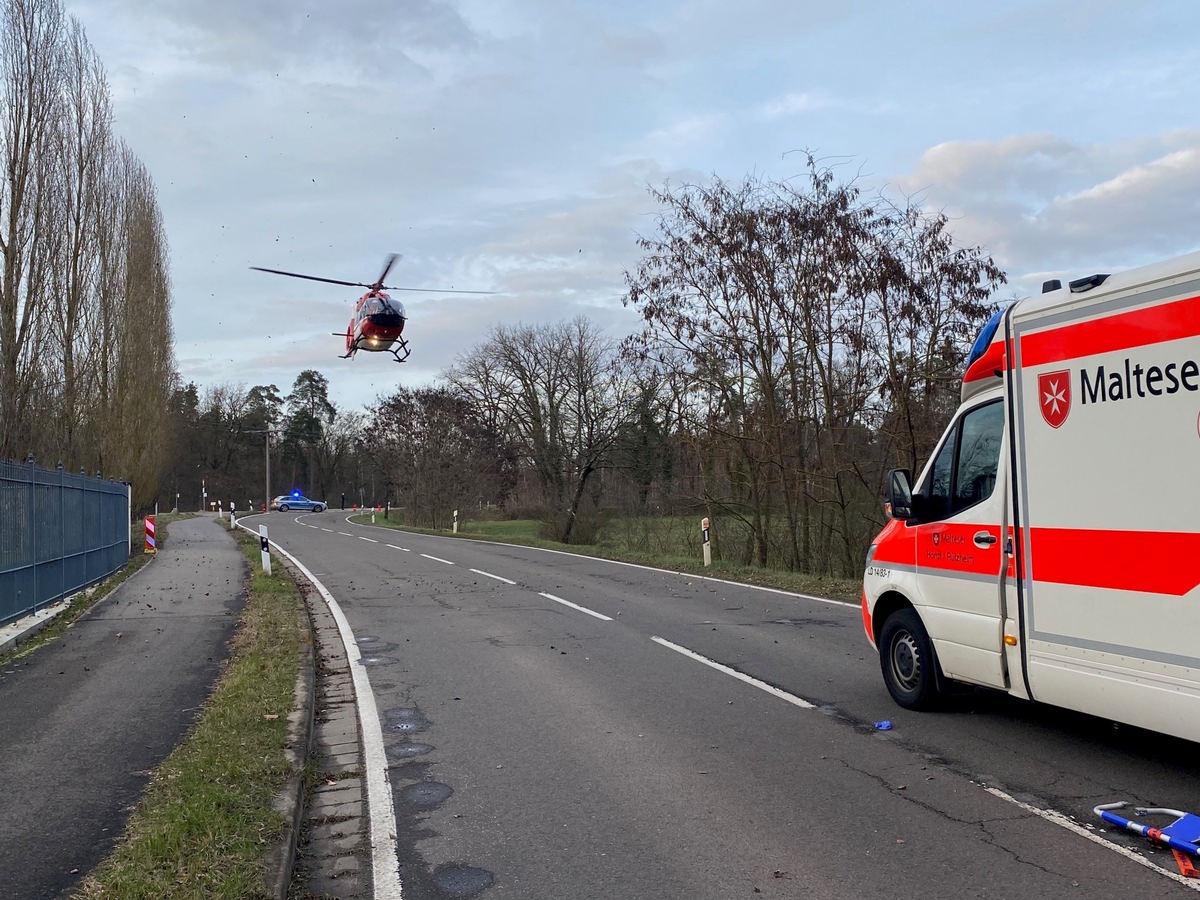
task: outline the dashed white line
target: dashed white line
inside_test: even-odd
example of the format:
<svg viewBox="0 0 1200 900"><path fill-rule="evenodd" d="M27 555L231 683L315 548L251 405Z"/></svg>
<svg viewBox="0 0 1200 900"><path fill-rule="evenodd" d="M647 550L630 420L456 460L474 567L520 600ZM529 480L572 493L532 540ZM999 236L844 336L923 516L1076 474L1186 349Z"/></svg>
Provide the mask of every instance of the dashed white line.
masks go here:
<svg viewBox="0 0 1200 900"><path fill-rule="evenodd" d="M387 544L385 546L395 549L400 550L404 552L412 552L407 548L399 547L395 545Z"/></svg>
<svg viewBox="0 0 1200 900"><path fill-rule="evenodd" d="M379 543L379 541L377 540L362 536L358 536L358 539L375 543Z"/></svg>
<svg viewBox="0 0 1200 900"><path fill-rule="evenodd" d="M456 565L451 561L447 560L426 554L422 553L421 556L428 559L439 562L449 565Z"/></svg>
<svg viewBox="0 0 1200 900"><path fill-rule="evenodd" d="M506 578L482 570L474 569L470 569L471 572L497 580L510 585L516 585L516 582Z"/></svg>
<svg viewBox="0 0 1200 900"><path fill-rule="evenodd" d="M605 621L612 621L612 618L551 594L539 591L539 595L543 597L559 603Z"/></svg>
<svg viewBox="0 0 1200 900"><path fill-rule="evenodd" d="M350 533L344 532L336 532L339 534L345 536L355 536Z"/></svg>
<svg viewBox="0 0 1200 900"><path fill-rule="evenodd" d="M321 530L330 533L334 533L332 529L325 528L321 528Z"/></svg>
<svg viewBox="0 0 1200 900"><path fill-rule="evenodd" d="M815 705L810 702L701 655L691 650L653 635L652 641L728 675L803 709L816 709Z"/></svg>

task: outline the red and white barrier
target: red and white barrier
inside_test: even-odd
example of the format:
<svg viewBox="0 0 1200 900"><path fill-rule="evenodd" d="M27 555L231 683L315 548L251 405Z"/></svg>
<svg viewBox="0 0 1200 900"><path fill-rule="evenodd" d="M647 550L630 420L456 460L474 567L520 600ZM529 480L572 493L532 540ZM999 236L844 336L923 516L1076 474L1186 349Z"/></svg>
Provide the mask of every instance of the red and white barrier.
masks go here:
<svg viewBox="0 0 1200 900"><path fill-rule="evenodd" d="M145 516L145 546L144 553L149 554L156 553L155 515Z"/></svg>

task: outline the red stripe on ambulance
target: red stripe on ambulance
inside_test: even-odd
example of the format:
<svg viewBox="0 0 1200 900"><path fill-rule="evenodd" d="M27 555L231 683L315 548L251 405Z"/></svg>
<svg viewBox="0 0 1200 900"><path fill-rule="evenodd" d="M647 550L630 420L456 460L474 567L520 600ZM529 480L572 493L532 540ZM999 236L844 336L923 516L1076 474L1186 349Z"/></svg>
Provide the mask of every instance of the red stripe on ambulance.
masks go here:
<svg viewBox="0 0 1200 900"><path fill-rule="evenodd" d="M1031 528L1030 541L1032 563L1031 574L1034 582L1048 582L1177 596L1184 596L1200 584L1200 534L1185 532L1156 532L1043 528Z"/></svg>
<svg viewBox="0 0 1200 900"><path fill-rule="evenodd" d="M1021 363L1023 367L1035 367L1067 360L1192 337L1200 334L1200 296L1198 296L1027 335L1021 339Z"/></svg>

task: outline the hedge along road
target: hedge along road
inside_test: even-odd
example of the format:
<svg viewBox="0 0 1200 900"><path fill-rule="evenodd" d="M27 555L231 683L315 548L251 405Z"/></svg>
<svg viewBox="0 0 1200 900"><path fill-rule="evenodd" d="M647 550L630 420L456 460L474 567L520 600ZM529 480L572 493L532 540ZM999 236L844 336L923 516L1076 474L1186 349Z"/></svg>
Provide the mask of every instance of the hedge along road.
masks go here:
<svg viewBox="0 0 1200 900"><path fill-rule="evenodd" d="M1168 854L1149 850L1131 834L1104 832L1090 809L1120 799L1197 811L1200 799L1190 744L982 691L955 702L946 713L908 713L890 702L855 606L541 550L350 525L340 513L248 517L245 524L270 523L271 538L302 561L337 599L359 644L385 746L403 897L729 897L1061 896L1070 889L1101 897L1193 895Z"/></svg>

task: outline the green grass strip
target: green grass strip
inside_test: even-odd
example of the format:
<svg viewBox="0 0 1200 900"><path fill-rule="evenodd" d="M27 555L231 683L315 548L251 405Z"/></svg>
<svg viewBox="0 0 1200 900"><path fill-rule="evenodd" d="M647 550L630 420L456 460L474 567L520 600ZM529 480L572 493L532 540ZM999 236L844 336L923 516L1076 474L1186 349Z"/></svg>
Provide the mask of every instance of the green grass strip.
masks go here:
<svg viewBox="0 0 1200 900"><path fill-rule="evenodd" d="M162 899L167 898L255 898L268 897L263 862L266 850L285 828L284 818L272 808L274 799L293 771L285 756L289 712L292 708L302 640L308 640L296 587L279 566L271 578L260 572L258 540L238 531L238 541L253 566L247 605L241 616L227 666L195 726L158 769L112 855L86 879L76 898Z"/></svg>

